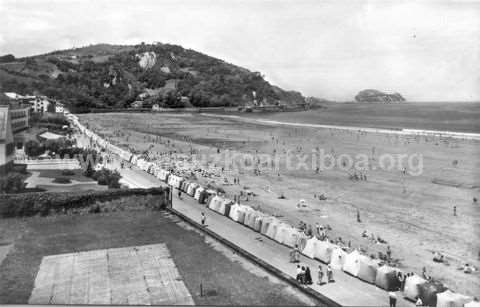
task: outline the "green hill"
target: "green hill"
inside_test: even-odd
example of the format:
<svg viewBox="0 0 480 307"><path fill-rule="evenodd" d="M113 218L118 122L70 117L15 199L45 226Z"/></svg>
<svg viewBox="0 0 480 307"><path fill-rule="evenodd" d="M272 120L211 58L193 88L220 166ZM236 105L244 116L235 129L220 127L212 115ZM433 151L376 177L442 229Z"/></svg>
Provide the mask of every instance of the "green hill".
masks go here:
<svg viewBox="0 0 480 307"><path fill-rule="evenodd" d="M175 45L155 43L157 44L143 44L132 46L102 44L68 50L56 51L47 54L24 58L16 58L11 55L4 56L0 62L0 91L6 92L10 91L26 94L36 93L59 99L76 111L92 108L119 108L128 107L135 101L142 100L145 106L156 104L167 107L205 106L232 106L260 104L268 105L304 103L304 97L298 92L283 90L266 82L262 75L195 51Z"/></svg>

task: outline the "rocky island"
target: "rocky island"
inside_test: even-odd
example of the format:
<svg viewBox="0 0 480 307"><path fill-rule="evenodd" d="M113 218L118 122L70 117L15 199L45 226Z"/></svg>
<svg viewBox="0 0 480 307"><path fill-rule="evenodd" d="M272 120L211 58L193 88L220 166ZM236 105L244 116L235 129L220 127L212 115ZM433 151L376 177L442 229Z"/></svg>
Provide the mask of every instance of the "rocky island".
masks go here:
<svg viewBox="0 0 480 307"><path fill-rule="evenodd" d="M402 102L406 101L404 97L401 94L397 93L390 94L386 93L373 89L367 89L359 92L355 97L355 101L358 102L374 102L393 103Z"/></svg>

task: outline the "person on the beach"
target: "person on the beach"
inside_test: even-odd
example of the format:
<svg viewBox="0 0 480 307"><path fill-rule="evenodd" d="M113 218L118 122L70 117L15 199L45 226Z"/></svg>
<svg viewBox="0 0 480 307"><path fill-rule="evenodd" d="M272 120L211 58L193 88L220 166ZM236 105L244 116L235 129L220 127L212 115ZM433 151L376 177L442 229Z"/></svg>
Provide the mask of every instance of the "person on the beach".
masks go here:
<svg viewBox="0 0 480 307"><path fill-rule="evenodd" d="M322 285L323 283L323 278L324 274L323 269L321 265L319 265L318 277L318 281L317 283L318 285Z"/></svg>
<svg viewBox="0 0 480 307"><path fill-rule="evenodd" d="M391 258L391 253L392 253L389 245L388 244L386 252L387 256L387 258L390 262Z"/></svg>
<svg viewBox="0 0 480 307"><path fill-rule="evenodd" d="M333 282L334 282L333 277L333 272L330 265L328 265L327 268L327 281L328 283Z"/></svg>
<svg viewBox="0 0 480 307"><path fill-rule="evenodd" d="M396 303L397 299L396 293L392 291L390 291L389 293L388 291L389 299L389 306L392 307L396 307Z"/></svg>
<svg viewBox="0 0 480 307"><path fill-rule="evenodd" d="M292 249L290 252L290 263L294 263L296 262L295 259L295 249Z"/></svg>
<svg viewBox="0 0 480 307"><path fill-rule="evenodd" d="M305 284L310 284L308 285L312 284L312 280L310 268L307 266L306 265L305 276Z"/></svg>
<svg viewBox="0 0 480 307"><path fill-rule="evenodd" d="M297 265L296 274L297 272L296 279L297 281L301 283L303 279L302 276L302 270L300 266L301 265Z"/></svg>
<svg viewBox="0 0 480 307"><path fill-rule="evenodd" d="M306 270L305 266L302 266L301 269L301 282L302 284L306 284Z"/></svg>

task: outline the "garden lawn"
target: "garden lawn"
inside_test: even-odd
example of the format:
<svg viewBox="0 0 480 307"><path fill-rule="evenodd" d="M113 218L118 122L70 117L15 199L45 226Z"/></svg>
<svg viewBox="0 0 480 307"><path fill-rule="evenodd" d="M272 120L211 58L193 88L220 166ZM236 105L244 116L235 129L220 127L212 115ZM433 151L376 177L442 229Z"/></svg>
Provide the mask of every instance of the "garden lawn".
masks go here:
<svg viewBox="0 0 480 307"><path fill-rule="evenodd" d="M249 271L237 261L233 261L225 254L215 249L205 241L205 237L180 225L180 219L163 211L140 210L142 211L122 211L94 214L78 215L64 215L18 219L0 219L0 233L14 225L14 233L10 233L9 237L14 245L0 267L0 304L10 303L25 304L28 300L43 256L101 249L143 245L158 243L166 243L185 283L197 305L267 305L305 305L304 297L285 284L268 278L268 274L260 274ZM200 296L200 281L203 286L205 296Z"/></svg>

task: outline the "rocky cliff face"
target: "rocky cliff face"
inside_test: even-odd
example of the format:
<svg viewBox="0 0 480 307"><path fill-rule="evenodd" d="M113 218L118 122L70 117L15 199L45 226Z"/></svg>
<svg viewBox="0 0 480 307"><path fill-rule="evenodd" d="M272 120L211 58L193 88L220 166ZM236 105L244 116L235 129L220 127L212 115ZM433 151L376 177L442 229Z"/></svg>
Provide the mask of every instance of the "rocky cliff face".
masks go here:
<svg viewBox="0 0 480 307"><path fill-rule="evenodd" d="M386 93L373 89L365 89L367 90L360 91L355 97L355 101L360 102L372 102L393 103L402 102L406 101L404 97L401 94L397 93L390 94Z"/></svg>

